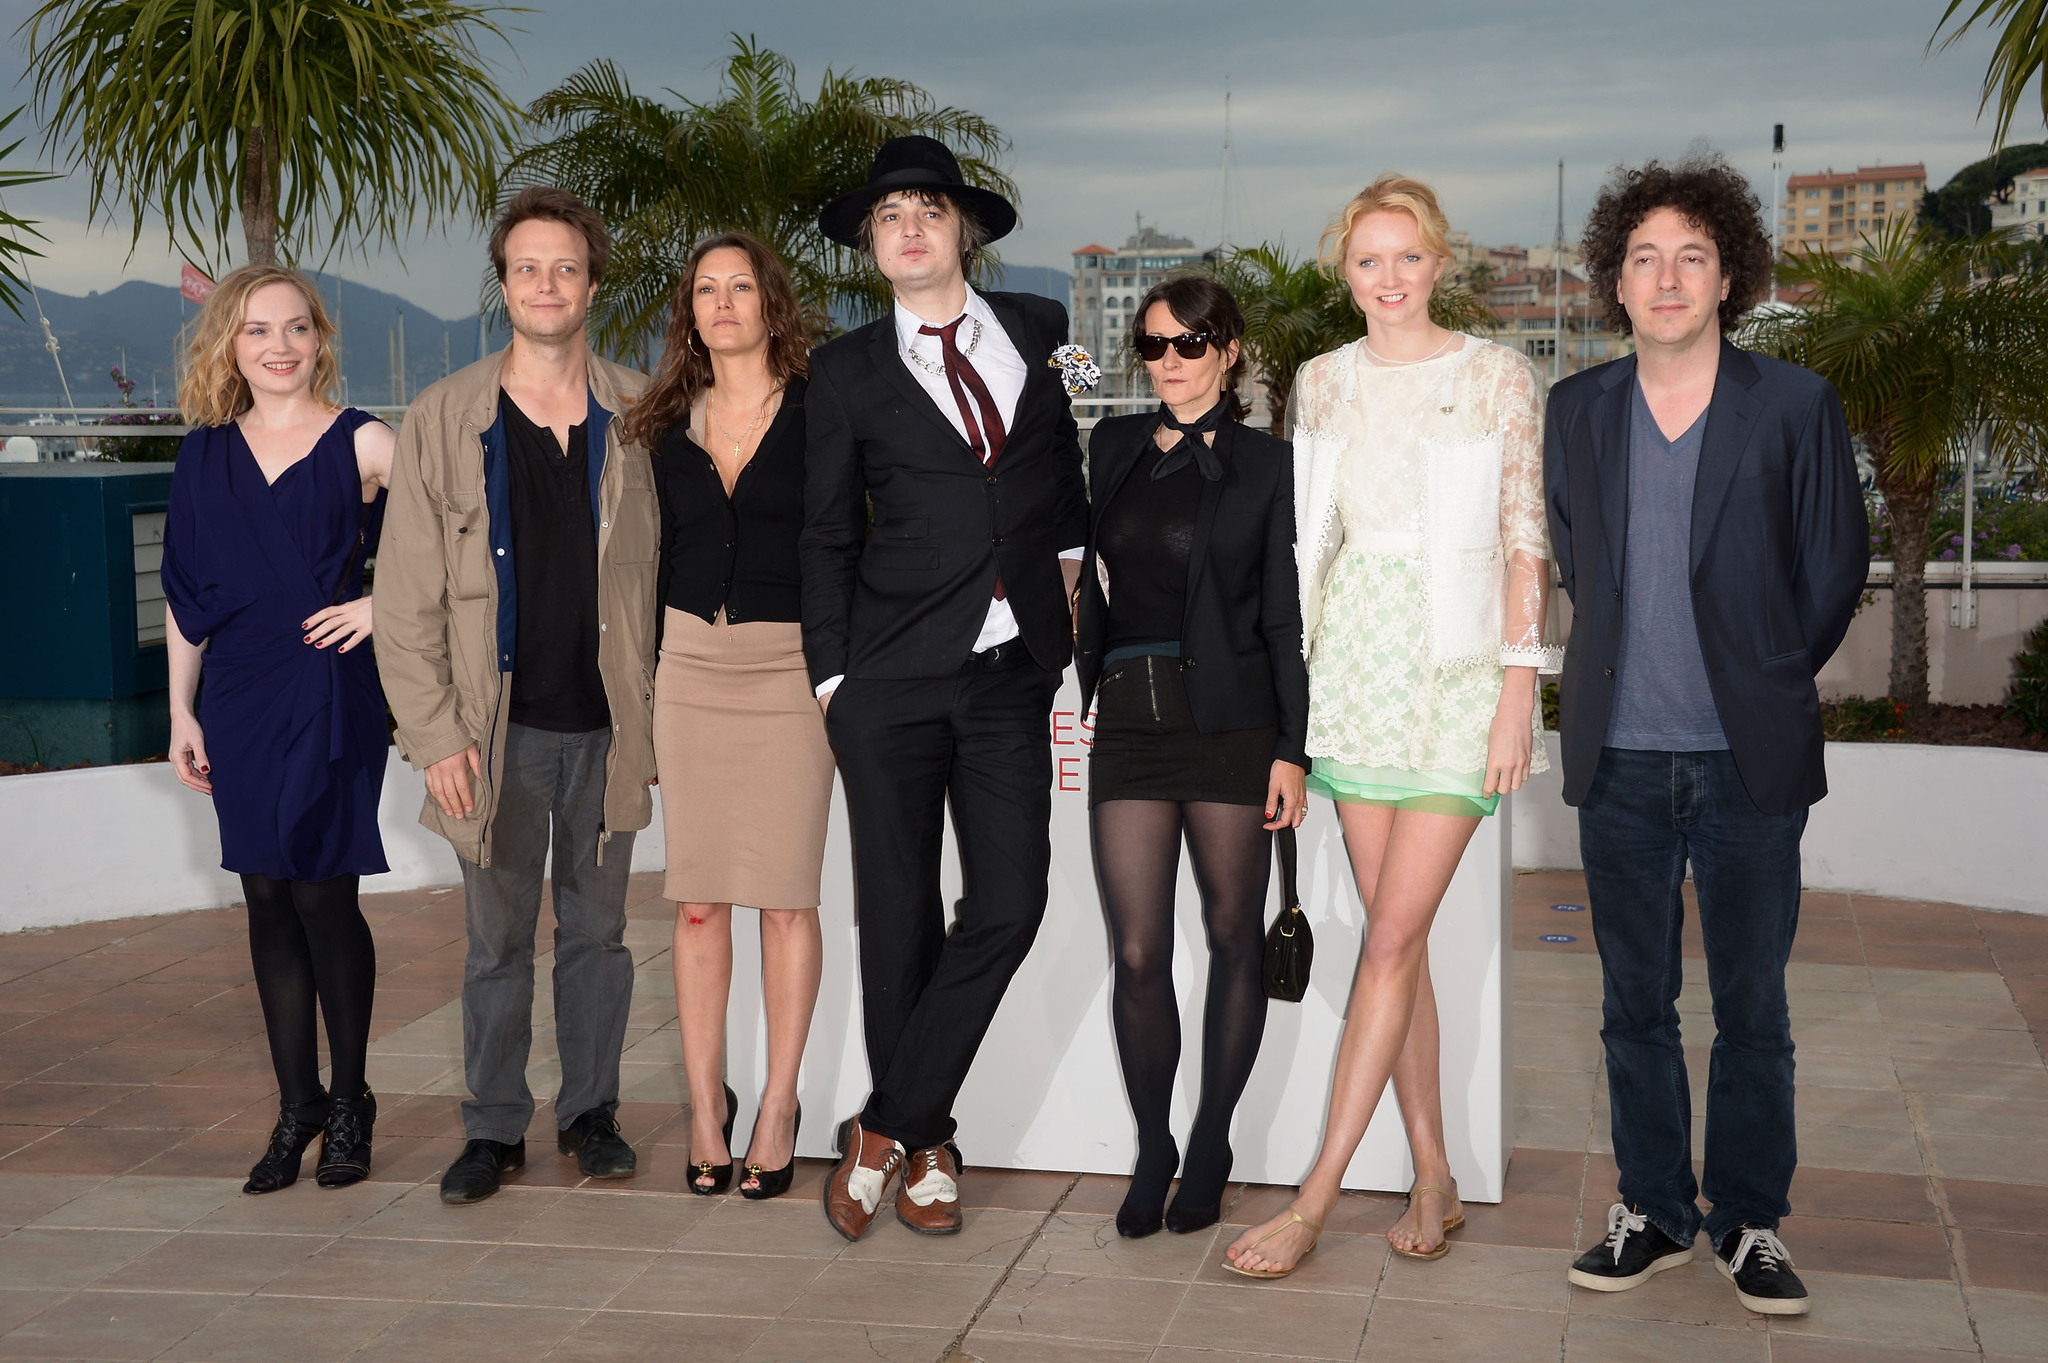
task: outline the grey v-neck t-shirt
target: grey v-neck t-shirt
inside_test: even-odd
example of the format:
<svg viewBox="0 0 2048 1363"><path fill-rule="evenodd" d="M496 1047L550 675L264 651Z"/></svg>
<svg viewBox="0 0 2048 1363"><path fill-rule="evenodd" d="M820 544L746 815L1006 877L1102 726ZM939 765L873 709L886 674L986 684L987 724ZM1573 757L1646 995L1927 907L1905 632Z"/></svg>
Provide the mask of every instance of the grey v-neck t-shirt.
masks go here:
<svg viewBox="0 0 2048 1363"><path fill-rule="evenodd" d="M1699 641L1690 588L1690 540L1698 462L1711 405L1678 439L1666 441L1638 382L1632 384L1629 462L1629 496L1622 590L1623 620L1615 690L1605 746L1652 751L1709 751L1729 748L1709 685Z"/></svg>

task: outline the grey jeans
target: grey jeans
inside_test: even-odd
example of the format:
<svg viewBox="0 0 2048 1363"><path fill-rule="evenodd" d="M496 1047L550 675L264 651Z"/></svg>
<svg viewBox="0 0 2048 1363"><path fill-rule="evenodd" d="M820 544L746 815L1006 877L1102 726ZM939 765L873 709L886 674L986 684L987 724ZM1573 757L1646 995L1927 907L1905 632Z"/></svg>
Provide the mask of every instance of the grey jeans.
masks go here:
<svg viewBox="0 0 2048 1363"><path fill-rule="evenodd" d="M609 730L562 734L510 724L492 832L493 866L485 868L463 861L468 942L463 991L465 1074L471 1096L462 1107L467 1138L522 1141L536 1105L525 1077L532 1036L533 970L546 853L552 843L555 918L553 980L556 1038L563 1072L555 1112L563 1129L586 1110L618 1106L621 1056L634 978L633 960L623 941L633 833L614 833L598 865Z"/></svg>

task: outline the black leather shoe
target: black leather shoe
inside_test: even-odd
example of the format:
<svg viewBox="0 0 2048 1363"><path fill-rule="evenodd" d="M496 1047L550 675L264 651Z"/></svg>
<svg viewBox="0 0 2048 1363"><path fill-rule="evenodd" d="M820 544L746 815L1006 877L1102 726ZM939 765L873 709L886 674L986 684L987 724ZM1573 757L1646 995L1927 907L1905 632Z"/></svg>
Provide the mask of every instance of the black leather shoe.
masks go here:
<svg viewBox="0 0 2048 1363"><path fill-rule="evenodd" d="M735 1165L731 1152L731 1144L736 1118L737 1097L729 1085L721 1085L727 1112L722 1131L722 1140L727 1150L727 1159L722 1165L700 1160L696 1162L696 1171L688 1185L692 1193L702 1196L717 1196L726 1192L732 1181Z"/></svg>
<svg viewBox="0 0 2048 1363"><path fill-rule="evenodd" d="M521 1169L525 1161L525 1141L506 1143L488 1139L470 1139L458 1157L444 1173L440 1186L440 1197L445 1204L458 1205L473 1203L486 1199L498 1191L503 1175Z"/></svg>
<svg viewBox="0 0 2048 1363"><path fill-rule="evenodd" d="M1716 1249L1716 1266L1721 1275L1730 1281L1741 1304L1750 1311L1770 1315L1805 1315L1811 1309L1807 1290L1792 1268L1792 1257L1774 1232L1766 1228L1746 1225L1728 1233Z"/></svg>
<svg viewBox="0 0 2048 1363"><path fill-rule="evenodd" d="M746 1166L748 1178L754 1181L756 1187L748 1188L743 1180L739 1189L741 1196L747 1200L766 1200L779 1196L787 1191L793 1182L795 1157L793 1149L790 1159L780 1169L764 1170L760 1165L750 1164ZM801 1129L802 1109L800 1101L796 1109L792 1132L793 1144Z"/></svg>
<svg viewBox="0 0 2048 1363"><path fill-rule="evenodd" d="M374 1093L366 1087L360 1095L351 1099L334 1098L323 1136L321 1156L316 1167L316 1183L323 1188L343 1187L363 1180L370 1171L372 1135L378 1108Z"/></svg>
<svg viewBox="0 0 2048 1363"><path fill-rule="evenodd" d="M1674 1240L1639 1212L1620 1202L1610 1206L1607 1234L1603 1241L1578 1257L1568 1270L1568 1280L1575 1285L1603 1292L1620 1292L1639 1286L1658 1273L1691 1262L1692 1246Z"/></svg>
<svg viewBox="0 0 2048 1363"><path fill-rule="evenodd" d="M580 1172L587 1177L607 1179L632 1177L637 1169L637 1154L623 1138L615 1113L608 1108L600 1107L579 1114L569 1126L558 1131L558 1149L562 1154L575 1156Z"/></svg>
<svg viewBox="0 0 2048 1363"><path fill-rule="evenodd" d="M328 1095L323 1092L316 1097L299 1103L284 1103L264 1154L252 1168L243 1189L246 1194L270 1193L292 1185L299 1177L304 1152L321 1133L329 1119L330 1103Z"/></svg>

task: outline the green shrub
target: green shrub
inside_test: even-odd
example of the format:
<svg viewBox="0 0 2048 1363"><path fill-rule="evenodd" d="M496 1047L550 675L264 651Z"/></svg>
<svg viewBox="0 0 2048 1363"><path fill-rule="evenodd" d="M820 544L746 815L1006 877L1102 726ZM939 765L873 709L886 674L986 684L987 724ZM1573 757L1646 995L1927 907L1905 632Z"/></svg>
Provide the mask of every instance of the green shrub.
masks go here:
<svg viewBox="0 0 2048 1363"><path fill-rule="evenodd" d="M1825 737L1833 741L1867 741L1896 735L1905 729L1907 709L1904 703L1884 697L1868 698L1851 696L1823 710Z"/></svg>
<svg viewBox="0 0 2048 1363"><path fill-rule="evenodd" d="M2029 632L2022 650L2014 657L2014 676L2007 698L2007 713L2016 718L2030 734L2048 735L2048 619Z"/></svg>

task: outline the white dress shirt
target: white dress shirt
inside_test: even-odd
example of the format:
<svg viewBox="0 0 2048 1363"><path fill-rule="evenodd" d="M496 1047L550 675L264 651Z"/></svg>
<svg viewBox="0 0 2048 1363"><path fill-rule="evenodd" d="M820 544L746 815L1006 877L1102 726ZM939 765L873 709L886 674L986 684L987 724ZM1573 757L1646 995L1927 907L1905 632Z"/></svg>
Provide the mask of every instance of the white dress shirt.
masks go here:
<svg viewBox="0 0 2048 1363"><path fill-rule="evenodd" d="M966 290L965 320L955 334L955 343L981 379L997 407L1006 433L1011 430L1028 373L1026 363L988 302L970 287ZM898 302L892 307L900 357L907 370L930 397L939 412L965 440L971 440L943 364L943 338L921 332L927 322ZM1020 631L1008 601L993 597L972 651L981 652L1019 636ZM835 676L818 685L816 692L820 697L835 689L843 677ZM1078 560L1084 556L1085 545L1063 550L1060 558Z"/></svg>

